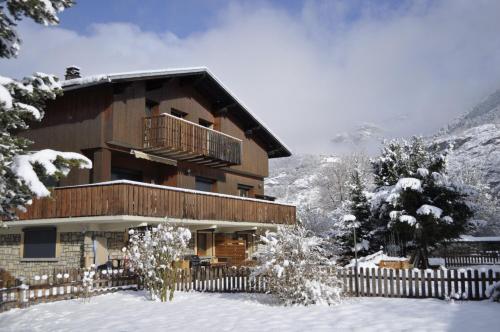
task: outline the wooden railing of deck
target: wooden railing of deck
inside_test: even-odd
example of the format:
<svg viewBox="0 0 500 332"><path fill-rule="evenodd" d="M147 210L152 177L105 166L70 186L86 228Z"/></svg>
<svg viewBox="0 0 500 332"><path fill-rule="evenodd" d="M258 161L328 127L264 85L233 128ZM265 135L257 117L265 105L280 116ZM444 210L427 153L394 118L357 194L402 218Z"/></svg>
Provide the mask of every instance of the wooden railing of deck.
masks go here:
<svg viewBox="0 0 500 332"><path fill-rule="evenodd" d="M225 134L165 113L159 116L145 117L143 121L144 134L143 137L143 148L147 151L155 151L160 154L167 156L173 156L177 155L184 159L200 157L215 161L220 161L230 165L236 165L241 164L241 140Z"/></svg>
<svg viewBox="0 0 500 332"><path fill-rule="evenodd" d="M35 199L32 205L28 206L26 212L19 215L20 220L96 216L106 216L125 215L155 217L167 217L183 219L270 223L285 224L294 224L296 220L296 211L294 206L254 199L246 199L235 196L216 194L164 186L145 184L129 181L116 181L82 186L55 188L50 198Z"/></svg>

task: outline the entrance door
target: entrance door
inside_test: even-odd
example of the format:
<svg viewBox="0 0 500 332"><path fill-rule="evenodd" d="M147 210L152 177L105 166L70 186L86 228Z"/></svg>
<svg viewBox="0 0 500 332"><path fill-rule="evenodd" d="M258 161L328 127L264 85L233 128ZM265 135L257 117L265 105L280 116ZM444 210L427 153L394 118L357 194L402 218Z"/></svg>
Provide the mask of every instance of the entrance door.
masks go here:
<svg viewBox="0 0 500 332"><path fill-rule="evenodd" d="M200 256L208 256L208 234L206 233L197 233L197 255Z"/></svg>
<svg viewBox="0 0 500 332"><path fill-rule="evenodd" d="M107 238L103 237L96 237L94 240L94 251L95 249L94 263L98 266L105 264L108 262L108 255L109 257L107 242Z"/></svg>

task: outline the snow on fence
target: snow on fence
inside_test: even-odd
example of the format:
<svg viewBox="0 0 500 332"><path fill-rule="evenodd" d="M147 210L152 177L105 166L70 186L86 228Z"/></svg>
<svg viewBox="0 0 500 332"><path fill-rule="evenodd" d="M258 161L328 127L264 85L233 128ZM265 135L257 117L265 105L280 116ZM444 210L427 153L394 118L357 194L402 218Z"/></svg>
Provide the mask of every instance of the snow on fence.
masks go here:
<svg viewBox="0 0 500 332"><path fill-rule="evenodd" d="M490 254L470 255L464 256L457 255L451 256L444 256L445 263L447 267L459 267L475 265L493 265L495 264L500 265L500 255L496 253Z"/></svg>
<svg viewBox="0 0 500 332"><path fill-rule="evenodd" d="M252 270L248 267L205 267L205 266L182 270L178 275L176 285L176 290L181 291L187 291L224 292L243 292L264 293L269 291L268 285L263 277L253 277L251 274Z"/></svg>
<svg viewBox="0 0 500 332"><path fill-rule="evenodd" d="M359 296L396 297L427 298L453 298L465 300L480 300L488 298L485 294L487 287L495 282L500 281L500 272L495 272L491 269L487 271L483 270L482 271L469 269L451 270L435 270L401 269L359 268L357 275L357 284L355 268L340 270L339 274L344 282L344 290L351 294L359 294Z"/></svg>
<svg viewBox="0 0 500 332"><path fill-rule="evenodd" d="M343 282L344 291L351 295L374 297L386 297L437 298L444 299L448 297L453 297L465 300L481 300L487 298L485 292L488 286L500 280L500 272L472 270L438 270L358 268L357 281L354 267L345 269L332 269L332 273L336 273ZM176 289L182 291L227 292L266 292L270 291L265 278L251 276L251 268L245 267L240 268L232 267L199 267L179 272Z"/></svg>
<svg viewBox="0 0 500 332"><path fill-rule="evenodd" d="M343 281L344 291L351 296L380 297L409 298L453 298L463 300L479 300L486 299L485 290L495 282L500 282L500 273L492 270L436 270L365 268L359 268L357 275L354 268L346 268L342 269L328 268ZM112 273L98 272L93 281L93 286L89 293L85 291L82 275L83 270L79 270L68 273L61 272L44 279L31 280L28 284L10 288L0 289L0 312L17 307L25 307L36 303L90 296L122 289L137 289L141 287L136 276L128 271L119 271ZM180 270L177 276L176 285L176 291L229 292L240 292L263 293L270 292L269 285L264 277L252 276L252 269L248 267L236 267L218 266L202 267Z"/></svg>
<svg viewBox="0 0 500 332"><path fill-rule="evenodd" d="M500 280L500 272L472 270L436 270L359 268L357 278L354 267L345 269L332 269L332 273L336 273L343 282L344 291L350 295L387 297L436 298L444 299L449 297L453 297L465 300L481 300L487 298L485 292L488 286ZM196 267L179 273L176 290L182 291L229 292L266 292L270 291L264 277L252 277L250 268L246 267L239 268L232 267Z"/></svg>
<svg viewBox="0 0 500 332"><path fill-rule="evenodd" d="M97 271L93 277L92 283L92 287L86 287L84 279L84 269L73 269L71 270L54 270L49 274L44 274L31 278L23 283L14 287L6 288L0 288L0 312L15 308L23 308L35 304L75 298L86 298L95 295L127 289L138 289L138 281L137 276L127 271L121 270L109 270Z"/></svg>

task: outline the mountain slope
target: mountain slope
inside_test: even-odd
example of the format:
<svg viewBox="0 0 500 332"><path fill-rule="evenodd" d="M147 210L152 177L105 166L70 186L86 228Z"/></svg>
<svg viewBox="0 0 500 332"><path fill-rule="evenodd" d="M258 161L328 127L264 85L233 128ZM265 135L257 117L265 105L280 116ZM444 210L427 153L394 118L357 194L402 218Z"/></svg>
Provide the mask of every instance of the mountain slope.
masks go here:
<svg viewBox="0 0 500 332"><path fill-rule="evenodd" d="M430 143L436 143L443 148L454 146L448 157L450 167L457 169L470 168L480 180L488 185L496 197L500 200L500 89L486 98L476 106L452 123L429 140ZM300 211L306 209L320 209L325 205L321 205L322 195L321 186L322 172L325 167L330 166L339 159L333 156L317 155L295 155L289 158L278 159L271 162L270 175L265 183L267 195L277 196L279 201L287 202L297 205ZM496 233L500 231L500 215L489 222L492 226L483 231Z"/></svg>

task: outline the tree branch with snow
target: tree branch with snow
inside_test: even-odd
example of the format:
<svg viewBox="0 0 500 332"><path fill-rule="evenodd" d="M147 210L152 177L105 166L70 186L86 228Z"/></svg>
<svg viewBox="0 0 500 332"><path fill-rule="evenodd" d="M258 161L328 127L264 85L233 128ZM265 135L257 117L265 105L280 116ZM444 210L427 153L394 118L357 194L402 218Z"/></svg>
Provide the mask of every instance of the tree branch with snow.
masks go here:
<svg viewBox="0 0 500 332"><path fill-rule="evenodd" d="M55 181L68 174L72 167L91 168L92 164L90 160L77 153L52 151L54 150L30 151L29 146L33 143L26 138L19 135L21 131L28 129L30 121L41 121L44 115L44 111L47 101L54 99L63 92L58 80L55 76L42 73L36 73L19 81L11 78L0 76L0 219L16 219L16 210L24 210L25 205L30 204L33 196L38 198L50 195L50 191L44 183L48 180ZM19 49L20 39L15 29L16 23L24 17L32 18L35 22L46 25L58 23L57 13L73 5L73 0L6 0L0 6L0 57L5 58L15 57Z"/></svg>

